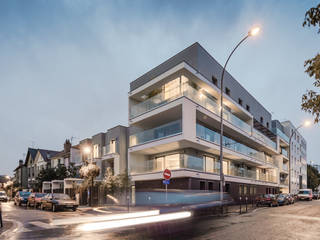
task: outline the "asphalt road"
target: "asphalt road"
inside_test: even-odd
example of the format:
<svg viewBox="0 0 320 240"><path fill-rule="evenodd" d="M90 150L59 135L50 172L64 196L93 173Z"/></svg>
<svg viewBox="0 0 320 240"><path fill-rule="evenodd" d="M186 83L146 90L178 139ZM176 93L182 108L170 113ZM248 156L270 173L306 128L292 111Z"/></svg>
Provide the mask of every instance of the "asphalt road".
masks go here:
<svg viewBox="0 0 320 240"><path fill-rule="evenodd" d="M235 214L219 218L211 216L198 218L192 218L188 220L163 223L142 225L138 227L120 228L113 230L106 230L94 232L80 232L77 228L78 224L68 224L56 226L49 224L60 219L65 220L84 217L91 217L104 216L112 213L100 211L55 212L35 210L22 207L17 207L10 203L2 203L3 219L14 221L13 228L1 235L0 239L80 239L122 239L184 239L221 239L225 240L244 239L274 240L295 239L320 239L320 200L309 202L299 202L293 205L271 208L260 208L251 213L240 215Z"/></svg>

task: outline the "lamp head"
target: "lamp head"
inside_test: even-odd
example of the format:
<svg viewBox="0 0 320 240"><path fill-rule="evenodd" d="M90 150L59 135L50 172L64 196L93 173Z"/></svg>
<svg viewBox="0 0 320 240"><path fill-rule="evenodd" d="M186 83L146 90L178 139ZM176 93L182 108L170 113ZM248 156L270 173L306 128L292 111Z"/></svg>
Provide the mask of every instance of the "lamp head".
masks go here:
<svg viewBox="0 0 320 240"><path fill-rule="evenodd" d="M306 120L303 124L304 127L309 127L311 124L312 123L308 120Z"/></svg>
<svg viewBox="0 0 320 240"><path fill-rule="evenodd" d="M259 35L260 29L259 27L255 27L251 29L248 33L249 36L256 36L258 33Z"/></svg>
<svg viewBox="0 0 320 240"><path fill-rule="evenodd" d="M83 152L86 154L90 154L91 152L91 148L88 146L87 146L83 148Z"/></svg>

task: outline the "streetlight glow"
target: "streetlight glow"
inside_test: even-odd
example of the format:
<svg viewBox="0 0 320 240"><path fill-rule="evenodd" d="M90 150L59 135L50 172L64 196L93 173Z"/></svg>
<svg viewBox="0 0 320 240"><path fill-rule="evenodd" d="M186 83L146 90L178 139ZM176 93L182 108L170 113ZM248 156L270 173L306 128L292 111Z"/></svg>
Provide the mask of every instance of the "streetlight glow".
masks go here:
<svg viewBox="0 0 320 240"><path fill-rule="evenodd" d="M304 127L309 127L311 124L312 123L308 120L306 120L303 124Z"/></svg>
<svg viewBox="0 0 320 240"><path fill-rule="evenodd" d="M260 32L260 28L258 27L254 27L256 28L252 28L249 32L248 35L251 36L255 36Z"/></svg>
<svg viewBox="0 0 320 240"><path fill-rule="evenodd" d="M83 150L83 152L86 154L90 154L91 152L91 148L87 146L88 147L84 147Z"/></svg>

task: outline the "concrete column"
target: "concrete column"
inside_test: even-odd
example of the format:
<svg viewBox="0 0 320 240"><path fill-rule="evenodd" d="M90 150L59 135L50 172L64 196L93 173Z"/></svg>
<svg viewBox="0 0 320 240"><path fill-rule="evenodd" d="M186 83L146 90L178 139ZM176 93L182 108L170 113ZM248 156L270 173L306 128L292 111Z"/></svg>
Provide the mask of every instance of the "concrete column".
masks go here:
<svg viewBox="0 0 320 240"><path fill-rule="evenodd" d="M183 102L182 109L182 128L184 139L189 139L195 141L196 137L196 106L195 104L187 100Z"/></svg>

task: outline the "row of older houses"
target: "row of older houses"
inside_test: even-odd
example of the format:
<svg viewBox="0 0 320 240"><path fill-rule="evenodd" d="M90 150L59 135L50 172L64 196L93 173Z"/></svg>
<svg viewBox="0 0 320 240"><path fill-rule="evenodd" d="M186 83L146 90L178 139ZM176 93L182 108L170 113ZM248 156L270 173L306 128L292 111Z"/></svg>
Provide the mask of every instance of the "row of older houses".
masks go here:
<svg viewBox="0 0 320 240"><path fill-rule="evenodd" d="M22 187L32 188L37 175L41 169L57 167L59 164L81 166L84 160L91 160L99 166L101 170L97 180L102 179L107 168L111 167L116 175L128 170L135 190L162 188L162 171L167 168L173 171L169 188L212 191L219 190L219 170L222 166L225 177L225 191L236 197L240 195L253 195L261 193L296 192L307 185L307 143L296 127L289 121L281 122L272 118L271 113L228 73L226 73L224 89L220 89L220 78L222 67L199 43L195 43L137 79L130 83L128 121L128 127L117 126L83 140L73 146L66 140L63 151L57 151L29 148L25 161L20 161L15 173L16 179ZM220 167L219 158L220 145L219 136L220 112L223 108L224 133L223 144L224 155L223 164ZM224 92L224 107L219 106L220 91ZM90 147L90 154L84 152L85 147Z"/></svg>
<svg viewBox="0 0 320 240"><path fill-rule="evenodd" d="M58 168L59 165L64 165L66 168L73 167L79 170L85 161L86 160L92 161L100 167L100 174L97 178L98 180L102 180L108 167L112 168L115 175L125 171L127 164L127 141L128 143L127 127L121 126L117 126L108 130L108 131L99 133L91 137L82 140L77 144L72 146L70 141L66 140L61 151L54 150L29 148L27 149L26 158L23 160L19 160L19 164L14 171L14 180L15 186L24 189L39 190L39 185L37 185L37 177L41 171L50 168ZM93 150L88 154L82 150L88 147ZM75 177L80 177L79 172L78 170Z"/></svg>

